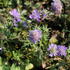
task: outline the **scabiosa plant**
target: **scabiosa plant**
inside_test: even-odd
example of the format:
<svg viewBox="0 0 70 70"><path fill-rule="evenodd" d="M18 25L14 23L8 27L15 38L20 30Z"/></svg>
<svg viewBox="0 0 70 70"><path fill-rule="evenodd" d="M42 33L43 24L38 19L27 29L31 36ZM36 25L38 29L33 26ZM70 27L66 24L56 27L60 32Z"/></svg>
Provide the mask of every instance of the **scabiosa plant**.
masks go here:
<svg viewBox="0 0 70 70"><path fill-rule="evenodd" d="M38 21L39 22L40 22L46 18L47 17L47 13L45 13L45 10L39 10L39 12L36 8L35 10L33 10L31 14L29 16L30 19L33 19Z"/></svg>
<svg viewBox="0 0 70 70"><path fill-rule="evenodd" d="M49 57L50 55L50 57L57 56L58 55L57 46L56 44L50 44L48 50L49 51L50 51Z"/></svg>
<svg viewBox="0 0 70 70"><path fill-rule="evenodd" d="M9 12L12 16L16 18L20 18L20 15L18 11L16 10L18 9L14 9Z"/></svg>
<svg viewBox="0 0 70 70"><path fill-rule="evenodd" d="M67 47L66 47L62 45L50 44L48 50L50 52L49 56L51 57L56 56L66 56L67 52L66 54Z"/></svg>
<svg viewBox="0 0 70 70"><path fill-rule="evenodd" d="M33 19L38 21L38 22L42 21L39 19L41 19L40 14L36 8L35 10L33 10L31 14L29 16L30 19Z"/></svg>
<svg viewBox="0 0 70 70"><path fill-rule="evenodd" d="M38 40L39 42L42 36L42 31L36 29L34 30L29 31L29 39L34 43L38 42Z"/></svg>
<svg viewBox="0 0 70 70"><path fill-rule="evenodd" d="M58 55L61 56L66 56L66 53L67 47L66 47L62 45L58 45L58 51L59 49Z"/></svg>
<svg viewBox="0 0 70 70"><path fill-rule="evenodd" d="M59 55L58 54L58 50L56 49L58 49L56 44L50 44L48 50L50 52L49 56L51 57Z"/></svg>
<svg viewBox="0 0 70 70"><path fill-rule="evenodd" d="M60 15L62 12L62 4L60 0L53 0L53 2L51 4L52 9L56 15Z"/></svg>
<svg viewBox="0 0 70 70"><path fill-rule="evenodd" d="M10 14L10 15L14 16L13 17L13 22L15 26L17 26L16 22L17 23L21 21L19 11L18 13L17 9L14 9L9 12Z"/></svg>
<svg viewBox="0 0 70 70"><path fill-rule="evenodd" d="M16 23L20 22L19 19L17 19L13 18L14 27L15 25L17 28L18 24Z"/></svg>

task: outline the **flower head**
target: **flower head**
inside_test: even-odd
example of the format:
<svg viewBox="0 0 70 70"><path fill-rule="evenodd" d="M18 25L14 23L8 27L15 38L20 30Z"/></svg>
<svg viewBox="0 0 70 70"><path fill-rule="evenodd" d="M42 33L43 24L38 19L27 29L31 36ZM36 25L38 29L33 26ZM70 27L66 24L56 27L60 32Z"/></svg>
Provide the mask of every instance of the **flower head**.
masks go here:
<svg viewBox="0 0 70 70"><path fill-rule="evenodd" d="M50 57L55 56L66 56L66 53L67 47L66 47L62 45L50 44L48 50L50 52L49 56L52 56Z"/></svg>
<svg viewBox="0 0 70 70"><path fill-rule="evenodd" d="M18 9L14 9L9 12L11 16L12 15L14 18L20 18L20 15L18 11L16 10Z"/></svg>
<svg viewBox="0 0 70 70"><path fill-rule="evenodd" d="M62 56L66 56L66 53L67 47L60 45L58 45L58 50L59 50L58 54L61 56L64 55Z"/></svg>
<svg viewBox="0 0 70 70"><path fill-rule="evenodd" d="M50 51L49 57L50 56L51 57L59 55L58 54L57 45L55 44L50 44L48 50L49 51Z"/></svg>
<svg viewBox="0 0 70 70"><path fill-rule="evenodd" d="M3 48L0 48L0 52L2 49Z"/></svg>
<svg viewBox="0 0 70 70"><path fill-rule="evenodd" d="M13 20L14 24L20 22L21 21L19 12L15 9L12 10L8 13L11 13L9 14L13 16Z"/></svg>
<svg viewBox="0 0 70 70"><path fill-rule="evenodd" d="M62 4L60 0L53 0L53 3L52 1L51 6L55 14L59 14L57 15L61 14L62 10Z"/></svg>
<svg viewBox="0 0 70 70"><path fill-rule="evenodd" d="M36 9L31 12L33 13L29 15L29 18L36 20L40 22L40 17L41 19L40 14L37 9Z"/></svg>
<svg viewBox="0 0 70 70"><path fill-rule="evenodd" d="M39 30L36 29L29 32L29 39L34 43L36 43L38 40L39 42L42 36L42 32Z"/></svg>
<svg viewBox="0 0 70 70"><path fill-rule="evenodd" d="M46 10L45 9L37 11L39 10L36 9L32 11L32 12L29 16L30 19L33 19L38 21L39 22L40 22L46 18L47 16Z"/></svg>

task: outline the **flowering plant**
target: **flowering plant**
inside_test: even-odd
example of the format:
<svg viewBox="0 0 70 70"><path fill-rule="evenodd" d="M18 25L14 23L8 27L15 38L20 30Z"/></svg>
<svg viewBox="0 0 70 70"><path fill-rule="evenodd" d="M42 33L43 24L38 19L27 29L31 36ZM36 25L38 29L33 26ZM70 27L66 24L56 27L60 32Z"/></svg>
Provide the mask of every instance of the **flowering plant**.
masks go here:
<svg viewBox="0 0 70 70"><path fill-rule="evenodd" d="M70 26L70 14L69 10L70 6L70 1L68 0L64 1L66 0L0 0L0 70L69 70L70 66Z"/></svg>

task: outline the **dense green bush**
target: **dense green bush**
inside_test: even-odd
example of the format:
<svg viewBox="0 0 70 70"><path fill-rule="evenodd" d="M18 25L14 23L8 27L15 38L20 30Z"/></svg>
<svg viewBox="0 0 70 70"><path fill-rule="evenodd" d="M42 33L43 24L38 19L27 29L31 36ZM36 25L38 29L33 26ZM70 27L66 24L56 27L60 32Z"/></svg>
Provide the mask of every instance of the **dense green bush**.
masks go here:
<svg viewBox="0 0 70 70"><path fill-rule="evenodd" d="M55 4L53 1L59 1L57 0L0 0L0 70L40 70L46 69L44 70L69 70L70 66L70 32L70 3L69 5L70 1L68 0L61 0L61 2L55 2ZM12 14L13 11L17 13ZM54 4L57 6L55 8ZM51 5L52 2L52 7Z"/></svg>

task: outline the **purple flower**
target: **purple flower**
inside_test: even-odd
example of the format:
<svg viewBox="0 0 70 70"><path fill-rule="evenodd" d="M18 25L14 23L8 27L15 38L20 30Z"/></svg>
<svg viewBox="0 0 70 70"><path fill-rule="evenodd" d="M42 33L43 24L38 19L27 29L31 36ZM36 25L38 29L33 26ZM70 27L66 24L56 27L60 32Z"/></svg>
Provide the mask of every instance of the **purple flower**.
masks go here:
<svg viewBox="0 0 70 70"><path fill-rule="evenodd" d="M14 24L20 22L21 21L19 12L15 9L12 10L8 13L11 13L9 14L13 16L13 20Z"/></svg>
<svg viewBox="0 0 70 70"><path fill-rule="evenodd" d="M0 52L2 49L3 48L0 48Z"/></svg>
<svg viewBox="0 0 70 70"><path fill-rule="evenodd" d="M36 29L34 30L29 31L29 39L34 43L36 43L38 40L39 42L42 36L42 32L39 30Z"/></svg>
<svg viewBox="0 0 70 70"><path fill-rule="evenodd" d="M19 18L14 18L15 22L16 23L21 22L21 19Z"/></svg>
<svg viewBox="0 0 70 70"><path fill-rule="evenodd" d="M59 55L58 54L57 45L55 44L50 44L48 50L50 52L49 56L51 57Z"/></svg>
<svg viewBox="0 0 70 70"><path fill-rule="evenodd" d="M61 15L62 9L62 4L60 0L53 0L53 2L51 4L52 9L54 12L54 13L59 15L60 13Z"/></svg>
<svg viewBox="0 0 70 70"><path fill-rule="evenodd" d="M14 9L9 12L11 16L12 15L14 18L20 18L20 15L18 11L16 10L18 9Z"/></svg>
<svg viewBox="0 0 70 70"><path fill-rule="evenodd" d="M58 45L58 51L59 49L58 55L63 56L61 55L66 56L66 53L67 47L66 47L62 45Z"/></svg>
<svg viewBox="0 0 70 70"><path fill-rule="evenodd" d="M39 11L36 9L32 11L32 12L29 16L30 19L33 19L38 21L39 22L40 22L46 18L47 16L47 12L46 14L45 10L39 10Z"/></svg>
<svg viewBox="0 0 70 70"><path fill-rule="evenodd" d="M31 12L33 13L29 15L29 18L31 19L38 20L36 21L40 22L40 17L41 19L40 14L37 9L36 9Z"/></svg>
<svg viewBox="0 0 70 70"><path fill-rule="evenodd" d="M66 56L66 53L67 47L66 47L62 45L50 44L48 50L50 52L49 56L51 57L56 56Z"/></svg>

